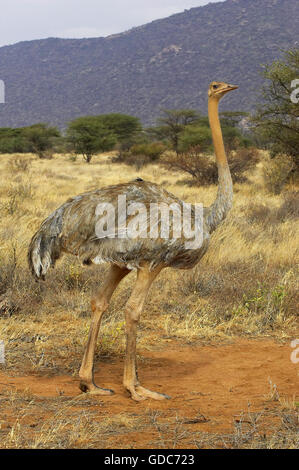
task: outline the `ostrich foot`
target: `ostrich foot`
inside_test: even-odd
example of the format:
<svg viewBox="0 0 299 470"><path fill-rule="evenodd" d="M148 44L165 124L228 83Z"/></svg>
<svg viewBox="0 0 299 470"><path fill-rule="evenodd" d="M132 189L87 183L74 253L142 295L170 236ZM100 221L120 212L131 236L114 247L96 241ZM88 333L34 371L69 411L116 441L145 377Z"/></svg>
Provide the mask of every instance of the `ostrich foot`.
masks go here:
<svg viewBox="0 0 299 470"><path fill-rule="evenodd" d="M155 392L147 389L139 385L136 388L137 393L138 393L146 398L151 398L156 400L160 400L171 399L171 397L166 394Z"/></svg>
<svg viewBox="0 0 299 470"><path fill-rule="evenodd" d="M104 395L109 396L114 394L114 392L113 390L101 388L97 386L92 382L81 381L79 386L80 390L84 393L88 393L94 395Z"/></svg>
<svg viewBox="0 0 299 470"><path fill-rule="evenodd" d="M145 400L149 398L156 400L160 400L170 399L171 397L165 394L160 393L149 390L139 385L136 386L136 387L128 389L131 394L131 398L136 401L141 401Z"/></svg>

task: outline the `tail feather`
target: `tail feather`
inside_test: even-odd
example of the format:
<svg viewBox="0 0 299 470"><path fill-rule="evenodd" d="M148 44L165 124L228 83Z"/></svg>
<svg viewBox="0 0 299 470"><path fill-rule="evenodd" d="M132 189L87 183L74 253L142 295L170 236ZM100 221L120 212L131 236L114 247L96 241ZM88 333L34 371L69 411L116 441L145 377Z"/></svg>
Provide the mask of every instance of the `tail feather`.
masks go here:
<svg viewBox="0 0 299 470"><path fill-rule="evenodd" d="M56 211L43 222L40 228L32 238L28 250L28 263L33 275L38 279L45 279L45 276L50 267L54 267L56 261L60 256L62 252L61 247L61 241L60 236L62 228L62 219L64 208L63 206Z"/></svg>

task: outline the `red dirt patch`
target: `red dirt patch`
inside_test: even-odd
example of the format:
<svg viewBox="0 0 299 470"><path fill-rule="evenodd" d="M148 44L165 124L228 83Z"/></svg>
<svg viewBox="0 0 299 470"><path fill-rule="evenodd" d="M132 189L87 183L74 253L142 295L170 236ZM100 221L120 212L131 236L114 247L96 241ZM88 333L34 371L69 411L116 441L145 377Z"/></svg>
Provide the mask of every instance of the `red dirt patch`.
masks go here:
<svg viewBox="0 0 299 470"><path fill-rule="evenodd" d="M139 375L142 384L150 389L167 393L173 398L169 401L157 402L151 400L139 403L133 402L122 386L123 361L97 364L97 370L95 376L98 385L114 389L115 395L111 397L92 397L100 417L112 416L123 412L141 414L147 411L158 411L166 418L178 416L194 430L217 433L231 432L234 418L243 411L247 411L249 402L251 411L257 411L269 407L273 409L277 404L270 400L270 391L269 378L277 387L280 396L292 402L298 395L298 377L299 365L292 362L290 357L292 350L289 344L280 344L270 340L255 340L240 339L229 345L218 344L210 346L186 346L170 344L169 349L161 351L144 351L139 362ZM0 391L4 393L7 389L28 390L40 400L44 397L56 397L60 394L71 397L79 395L78 380L69 376L58 376L54 377L36 376L11 377L0 371ZM153 430L139 432L129 432L115 436L109 440L109 447L126 447L141 448L148 447L150 441L153 437Z"/></svg>

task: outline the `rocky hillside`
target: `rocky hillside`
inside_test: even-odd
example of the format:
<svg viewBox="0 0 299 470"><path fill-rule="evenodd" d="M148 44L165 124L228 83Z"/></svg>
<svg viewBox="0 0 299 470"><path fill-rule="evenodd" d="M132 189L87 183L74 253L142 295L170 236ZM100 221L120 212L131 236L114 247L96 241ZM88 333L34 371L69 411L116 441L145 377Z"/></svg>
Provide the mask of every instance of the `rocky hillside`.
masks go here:
<svg viewBox="0 0 299 470"><path fill-rule="evenodd" d="M279 57L281 50L295 46L299 28L299 0L228 0L222 3L215 3L202 7L194 8L168 18L152 22L124 33L103 38L73 40L51 38L44 40L22 42L15 45L0 48L0 78L6 83L6 104L0 104L0 126L20 126L42 121L64 126L66 122L80 115L119 112L127 113L140 117L145 124L153 122L161 108L196 108L206 112L206 89L211 80L222 80L240 84L240 92L232 94L224 105L222 109L252 110L261 86L260 65Z"/></svg>

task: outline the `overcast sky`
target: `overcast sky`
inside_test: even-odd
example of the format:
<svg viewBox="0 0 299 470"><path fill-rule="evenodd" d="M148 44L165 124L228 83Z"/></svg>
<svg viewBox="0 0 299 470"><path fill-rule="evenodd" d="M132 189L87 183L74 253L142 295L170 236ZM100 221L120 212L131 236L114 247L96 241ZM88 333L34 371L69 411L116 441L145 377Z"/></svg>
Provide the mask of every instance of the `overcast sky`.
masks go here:
<svg viewBox="0 0 299 470"><path fill-rule="evenodd" d="M0 0L0 46L14 43L25 40L30 40L51 37L76 38L105 36L127 30L134 26L138 26L156 19L162 18L184 10L220 0Z"/></svg>

